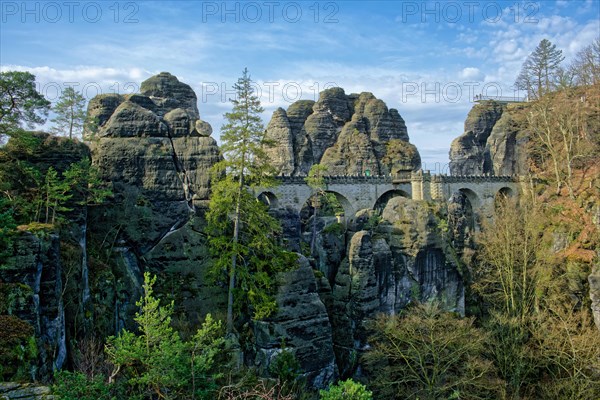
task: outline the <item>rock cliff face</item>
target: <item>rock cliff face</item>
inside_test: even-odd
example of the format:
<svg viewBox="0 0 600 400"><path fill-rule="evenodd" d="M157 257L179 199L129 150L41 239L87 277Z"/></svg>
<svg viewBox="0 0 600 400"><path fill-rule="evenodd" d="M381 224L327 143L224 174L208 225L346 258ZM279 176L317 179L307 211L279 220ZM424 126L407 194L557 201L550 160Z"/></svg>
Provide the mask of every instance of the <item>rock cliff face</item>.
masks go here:
<svg viewBox="0 0 600 400"><path fill-rule="evenodd" d="M95 227L93 241L106 234L121 271L113 271L117 278L117 288L103 287L103 274L92 274L92 279L98 283L97 290L113 298L116 309L114 325L115 330L127 325L139 294L142 271L149 270L161 276L159 289L177 293L176 303L182 313L188 313L192 324L209 308L217 308L221 298L218 290L205 286L204 268L208 255L202 234L202 211L208 199L210 187L209 169L221 159L216 141L210 137L212 130L209 124L200 119L196 95L190 87L169 73L161 73L141 83L141 93L124 96L114 94L97 96L89 102L88 113L97 123L97 128L86 132L86 136L91 142L93 161L100 171L104 180L111 183L115 196L113 204L100 212L91 212L90 219Z"/></svg>
<svg viewBox="0 0 600 400"><path fill-rule="evenodd" d="M347 96L342 88L333 88L321 92L318 102L302 100L291 105L287 111L280 108L275 111L266 131L266 136L275 145L266 149L279 173L286 175L307 175L312 165L320 163L327 166L329 175L362 175L368 170L370 174L375 175L390 173L396 163L402 163L402 168L415 170L420 167L420 157L414 146L410 144L405 123L396 109L388 109L383 101L378 99L371 93L351 94ZM396 140L406 144L408 158L399 156L388 157L388 145Z"/></svg>
<svg viewBox="0 0 600 400"><path fill-rule="evenodd" d="M466 120L464 133L452 142L450 152L450 174L455 175L476 175L489 174L497 176L519 174L525 171L525 150L526 136L519 124L522 105L504 105L494 101L484 101L474 106L469 113Z"/></svg>
<svg viewBox="0 0 600 400"><path fill-rule="evenodd" d="M443 231L443 221L451 222L446 207L400 197L393 197L388 201L380 216L375 210L360 210L355 217L353 226L348 227L329 216L319 217L315 253L311 260L313 268L317 270L320 277L317 281L319 294L331 321L333 347L339 373L343 377L361 373L360 355L368 346L369 329L367 321L379 313L397 314L411 302L437 301L445 308L461 313L465 311L463 278L459 272L459 259L450 246L455 240L453 231L464 235L455 242L463 243L470 232L464 227ZM454 212L454 218L469 218L462 216L463 210L458 207ZM301 239L307 247L311 237L305 233Z"/></svg>
<svg viewBox="0 0 600 400"><path fill-rule="evenodd" d="M37 350L35 355L30 355L32 361L29 378L45 381L50 380L54 370L62 368L66 360L67 354L65 315L62 293L62 264L60 258L60 248L58 235L52 235L47 238L42 239L28 232L24 232L17 237L13 245L13 256L4 261L3 266L0 270L0 314L10 315L24 321L31 327ZM3 343L14 324L4 322L0 339ZM3 373L9 372L15 365L4 359L6 369Z"/></svg>
<svg viewBox="0 0 600 400"><path fill-rule="evenodd" d="M325 306L319 297L315 275L306 258L300 257L300 266L296 270L279 274L279 292L277 296L277 302L278 310L276 314L264 321L254 321L255 344L257 349L256 363L261 370L268 371L268 367L275 357L281 353L281 343L285 343L287 351L292 351L303 371L308 384L316 388L324 388L338 375L333 348L331 325Z"/></svg>
<svg viewBox="0 0 600 400"><path fill-rule="evenodd" d="M333 322L334 342L340 373L347 375L353 373L356 368L356 355L368 347L368 326L365 322L379 313L397 314L411 302L417 301L422 302L437 301L446 309L464 313L464 296L463 279L458 271L457 260L453 260L447 251L448 245L439 228L440 218L445 218L445 211L434 207L424 202L415 201L401 197L395 197L390 200L383 211L379 225L351 234L347 257L340 265L333 286Z"/></svg>
<svg viewBox="0 0 600 400"><path fill-rule="evenodd" d="M209 257L204 230L203 214L210 192L209 168L221 159L210 125L200 119L193 90L170 74L162 73L142 83L139 95L100 95L90 101L88 112L97 127L86 131L93 161L103 180L111 185L114 195L106 205L75 210L70 219L76 222L67 238L50 237L44 240L26 233L15 243L14 268L0 269L0 290L24 290L23 300L12 305L11 314L31 325L41 350L38 373L49 377L53 368L69 362L69 343L92 334L102 337L118 333L122 328L135 329L132 321L141 292L142 272L149 271L159 276L155 294L175 300L175 326L184 330L193 326L208 312L219 315L225 308L225 290L209 282L205 274ZM318 217L315 254L309 259L300 256L300 267L279 275L278 312L263 321L248 321L247 362L266 374L272 361L282 352L282 340L300 363L308 384L318 388L326 387L335 377L360 374L359 354L368 347L369 328L367 321L378 313L396 314L413 301L439 301L445 308L464 313L463 283L455 254L447 250L450 243L461 245L471 239L470 217L458 201L450 216L443 206L394 196L378 210L360 210L348 226L333 215ZM399 113L368 93L346 95L341 88L325 90L317 102L300 101L275 112L266 133L277 146L267 149L282 175L305 175L316 162L327 166L330 175L381 174L420 167L419 151L409 142L406 127ZM272 209L272 213L282 220L285 240L291 251L306 252L311 238L303 226L312 222L290 209ZM505 130L487 129L487 121L470 123L477 146L501 146ZM450 234L440 228L446 219L451 226ZM57 161L68 165L69 156ZM501 118L490 113L489 120ZM492 144L488 137L499 137Z"/></svg>

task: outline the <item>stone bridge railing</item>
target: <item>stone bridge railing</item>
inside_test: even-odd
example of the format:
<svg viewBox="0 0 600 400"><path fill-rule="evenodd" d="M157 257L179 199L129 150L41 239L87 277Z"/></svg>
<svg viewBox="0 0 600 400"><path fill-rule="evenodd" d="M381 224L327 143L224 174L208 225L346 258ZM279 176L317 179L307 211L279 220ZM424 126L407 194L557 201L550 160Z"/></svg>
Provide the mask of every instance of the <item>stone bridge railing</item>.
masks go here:
<svg viewBox="0 0 600 400"><path fill-rule="evenodd" d="M322 176L326 184L363 184L367 183L376 184L391 184L401 182L410 182L416 180L429 180L437 182L448 183L473 182L471 183L502 182L518 182L520 178L516 175L512 176L471 175L452 176L450 175L432 175L427 172L423 173L408 172L399 174L387 175L375 175L371 176L361 175L348 175ZM278 176L274 178L281 184L306 184L306 180L307 176Z"/></svg>
<svg viewBox="0 0 600 400"><path fill-rule="evenodd" d="M492 182L516 182L520 179L518 175L510 176L501 176L479 175L462 175L458 176L442 175L433 175L432 180L437 178L441 180L441 182L447 183L468 182L475 182L479 183Z"/></svg>

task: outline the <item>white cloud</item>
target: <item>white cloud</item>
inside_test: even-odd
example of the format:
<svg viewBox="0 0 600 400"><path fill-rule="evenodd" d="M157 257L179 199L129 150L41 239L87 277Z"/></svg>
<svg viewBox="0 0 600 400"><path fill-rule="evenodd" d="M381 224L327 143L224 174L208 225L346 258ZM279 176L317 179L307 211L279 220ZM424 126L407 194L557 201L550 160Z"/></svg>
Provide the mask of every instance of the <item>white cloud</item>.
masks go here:
<svg viewBox="0 0 600 400"><path fill-rule="evenodd" d="M93 66L77 66L71 69L59 69L48 66L41 66L31 67L19 65L4 65L0 70L5 71L13 70L30 72L36 76L36 84L39 90L49 101L54 101L68 85L83 93L86 98L90 99L98 94L107 93L133 93L139 91L139 83L155 73L138 67L130 68L116 68Z"/></svg>
<svg viewBox="0 0 600 400"><path fill-rule="evenodd" d="M483 79L484 75L478 68L474 67L466 67L460 72L460 76L462 79L469 80L476 80L478 81Z"/></svg>

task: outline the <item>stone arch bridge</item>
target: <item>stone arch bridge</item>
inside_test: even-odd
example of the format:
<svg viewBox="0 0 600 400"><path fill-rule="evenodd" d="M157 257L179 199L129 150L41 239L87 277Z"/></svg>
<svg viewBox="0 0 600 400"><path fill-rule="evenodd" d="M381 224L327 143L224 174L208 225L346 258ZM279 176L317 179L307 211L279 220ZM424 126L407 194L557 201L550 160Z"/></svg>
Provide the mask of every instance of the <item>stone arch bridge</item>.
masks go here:
<svg viewBox="0 0 600 400"><path fill-rule="evenodd" d="M383 208L390 199L397 196L401 196L417 200L427 200L448 201L452 195L458 192L464 194L470 202L473 212L481 217L488 217L492 215L495 200L499 194L511 196L519 193L521 186L521 178L513 176L460 176L432 175L427 172L420 171L403 173L392 176L331 176L325 177L326 191L334 194L340 202L344 208L345 215L352 218L358 210ZM272 207L290 208L300 212L312 194L312 190L305 181L305 177L291 177L281 176L277 178L279 185L272 188L256 190L256 195L268 203Z"/></svg>

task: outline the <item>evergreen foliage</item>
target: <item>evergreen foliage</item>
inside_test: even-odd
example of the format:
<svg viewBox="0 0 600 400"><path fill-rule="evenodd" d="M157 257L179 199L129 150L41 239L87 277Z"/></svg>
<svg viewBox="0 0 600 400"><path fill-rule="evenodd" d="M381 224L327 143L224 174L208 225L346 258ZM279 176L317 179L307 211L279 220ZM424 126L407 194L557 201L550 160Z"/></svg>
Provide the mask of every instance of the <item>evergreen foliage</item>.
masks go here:
<svg viewBox="0 0 600 400"><path fill-rule="evenodd" d="M330 386L327 390L320 390L320 400L371 400L373 397L371 391L366 388L363 384L355 382L351 379L347 379Z"/></svg>
<svg viewBox="0 0 600 400"><path fill-rule="evenodd" d="M560 71L559 67L563 60L562 50L557 49L555 44L552 44L548 39L543 39L532 53L528 57L522 66L521 71L515 83L516 89L526 90L530 99L538 99L553 90L556 86Z"/></svg>
<svg viewBox="0 0 600 400"><path fill-rule="evenodd" d="M313 191L312 197L311 195L313 211L312 231L310 249L310 256L314 255L317 233L317 222L318 210L321 204L321 197L326 194L326 185L324 177L328 169L326 165L316 164L311 167L305 180L308 185Z"/></svg>
<svg viewBox="0 0 600 400"><path fill-rule="evenodd" d="M54 105L53 110L56 114L56 117L51 121L56 125L52 128L52 132L58 135L63 135L68 132L69 139L73 139L73 135L80 135L83 128L86 114L85 107L86 100L82 94L78 92L72 87L67 87L61 94L56 104Z"/></svg>
<svg viewBox="0 0 600 400"><path fill-rule="evenodd" d="M234 87L237 97L231 100L233 107L232 111L225 114L226 121L221 130L221 149L225 158L215 166L212 192L207 220L208 224L207 229L211 251L215 258L214 268L215 276L226 275L228 280L227 332L234 332L234 302L244 307L251 306L254 318L263 318L271 314L275 309L275 302L273 296L275 289L274 274L292 266L293 259L278 245L278 237L281 231L278 221L268 214L266 207L254 198L251 190L258 186L268 186L273 170L263 150L266 143L264 139L264 129L260 115L264 111L258 98L254 93L251 79L246 68Z"/></svg>
<svg viewBox="0 0 600 400"><path fill-rule="evenodd" d="M200 398L208 395L214 384L215 357L223 349L224 339L220 336L221 324L208 315L202 326L189 342L184 342L170 324L173 311L173 303L162 307L159 300L153 296L153 286L157 277L151 277L149 273L144 274L143 297L136 303L140 309L136 314L135 320L139 327L139 335L126 330L115 337L110 337L106 346L106 352L109 362L115 366L108 381L112 382L116 379L125 379L129 394L141 398L151 398L155 396L164 399L176 399L191 394Z"/></svg>
<svg viewBox="0 0 600 400"><path fill-rule="evenodd" d="M19 128L24 124L30 127L36 124L40 124L44 123L51 103L45 99L35 88L35 76L28 72L10 71L5 72L0 72L0 140L6 135L12 136L19 132Z"/></svg>

